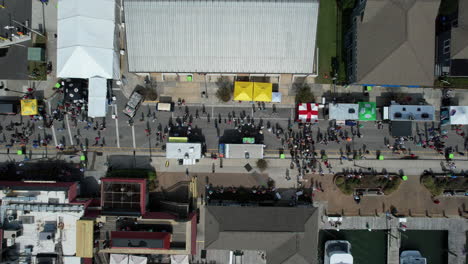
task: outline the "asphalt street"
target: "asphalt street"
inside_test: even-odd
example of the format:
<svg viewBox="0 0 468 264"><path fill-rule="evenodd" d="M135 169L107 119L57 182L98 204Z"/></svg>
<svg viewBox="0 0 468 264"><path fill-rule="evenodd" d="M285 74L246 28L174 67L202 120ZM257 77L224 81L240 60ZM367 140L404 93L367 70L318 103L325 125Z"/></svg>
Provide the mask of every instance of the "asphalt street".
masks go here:
<svg viewBox="0 0 468 264"><path fill-rule="evenodd" d="M122 111L127 101L119 89L113 89L116 100L113 104L108 106L108 112L106 118L97 118L90 120L93 124L87 129L88 122L80 122L82 118L78 118L78 122L72 122L70 117L66 116L62 122L55 121L51 129L41 127L39 123L29 122L29 117L13 116L1 116L0 120L3 127L9 124L17 122L34 127L34 134L30 139L30 146L33 139L39 140L47 135L53 139L50 144L54 147L62 143L65 147L74 145L78 146L81 144L107 152L125 152L129 151L148 152L158 156L163 156L161 147L163 143L156 141L156 133L158 126L165 128L171 118L174 123L178 117L182 118L186 111L193 116L192 127L200 129L206 141L208 153L217 152L219 136L222 136L225 130L234 129L234 124L228 124L228 114L239 116L243 114L253 118L256 125L262 120L265 127L264 132L264 142L266 146L266 154L275 157L282 146L282 142L271 132L266 129L268 121L273 126L278 126L286 130L289 124L294 118L294 109L288 108L277 108L274 114L271 105L266 104L266 110L259 110L257 104L255 107L211 106L205 107L205 114L202 106L175 107L174 112L157 112L155 105L142 105L135 114L133 127L128 124L129 119ZM345 131L354 139L350 142L331 142L326 145L316 143L316 150L324 150L330 155L338 155L347 149L356 150L369 150L372 156L377 150L388 156L391 152L386 146L386 139L391 145L393 141L390 135L388 125L384 124L383 129L378 129L375 122L362 122L362 128L358 129L362 137L352 136L351 127L345 127ZM434 150L417 146L412 142L407 142L406 146L411 152L422 157L432 158L439 155ZM445 146L452 146L462 153L464 145L464 139L453 131L449 131ZM313 136L326 131L332 122L325 120L321 120L313 127ZM8 143L11 135L14 131L8 131L4 129L0 139L2 148ZM47 111L51 112L56 107L61 95L47 101ZM437 125L437 123L420 123L412 127L421 129ZM221 117L221 122L215 128L215 120L219 120ZM146 136L147 128L150 132L150 136ZM200 117L195 118L197 109ZM298 127L294 124L294 130L299 131ZM466 157L458 155L459 160ZM355 133L358 127L353 127ZM20 129L21 125L14 128ZM99 129L104 125L105 129Z"/></svg>

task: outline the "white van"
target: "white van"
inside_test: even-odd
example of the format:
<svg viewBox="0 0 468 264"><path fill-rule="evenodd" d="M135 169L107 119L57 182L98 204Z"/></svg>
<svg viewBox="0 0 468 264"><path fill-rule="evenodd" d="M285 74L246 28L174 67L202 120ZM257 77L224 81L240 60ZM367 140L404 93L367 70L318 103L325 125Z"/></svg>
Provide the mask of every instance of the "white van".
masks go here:
<svg viewBox="0 0 468 264"><path fill-rule="evenodd" d="M157 103L156 108L157 111L163 111L172 112L173 110L173 103Z"/></svg>

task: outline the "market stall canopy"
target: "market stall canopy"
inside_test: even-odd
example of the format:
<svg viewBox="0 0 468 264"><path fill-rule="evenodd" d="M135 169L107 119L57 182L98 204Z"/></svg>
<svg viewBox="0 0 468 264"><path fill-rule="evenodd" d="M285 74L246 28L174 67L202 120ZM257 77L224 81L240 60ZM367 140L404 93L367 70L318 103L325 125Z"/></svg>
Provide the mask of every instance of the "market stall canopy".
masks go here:
<svg viewBox="0 0 468 264"><path fill-rule="evenodd" d="M272 102L275 102L280 103L282 99L282 94L279 92L273 92L272 95Z"/></svg>
<svg viewBox="0 0 468 264"><path fill-rule="evenodd" d="M38 115L38 104L36 99L23 99L25 100L21 100L21 115L26 116Z"/></svg>
<svg viewBox="0 0 468 264"><path fill-rule="evenodd" d="M88 108L88 117L105 117L107 112L107 79L98 77L94 77L89 79L89 85Z"/></svg>
<svg viewBox="0 0 468 264"><path fill-rule="evenodd" d="M305 123L318 122L318 108L319 110L318 104L314 103L299 103L297 109L297 121L300 122Z"/></svg>
<svg viewBox="0 0 468 264"><path fill-rule="evenodd" d="M250 158L251 159L262 159L264 156L264 146L261 144L225 144L225 158L244 159Z"/></svg>
<svg viewBox="0 0 468 264"><path fill-rule="evenodd" d="M464 125L468 124L468 106L450 106L449 109L450 124L453 125Z"/></svg>
<svg viewBox="0 0 468 264"><path fill-rule="evenodd" d="M330 105L329 103L329 119L332 120L342 121L349 120L358 120L359 116L358 112L359 110L359 104L345 104L339 103L335 104L331 103Z"/></svg>
<svg viewBox="0 0 468 264"><path fill-rule="evenodd" d="M129 260L128 264L147 264L148 260L147 257L141 256L131 255L129 256Z"/></svg>
<svg viewBox="0 0 468 264"><path fill-rule="evenodd" d="M86 82L88 82L83 79L67 79L64 83L63 90L64 88L64 101L74 103L84 103L87 99L88 90Z"/></svg>
<svg viewBox="0 0 468 264"><path fill-rule="evenodd" d="M410 121L392 121L391 124L391 135L394 137L407 137L412 136L412 122Z"/></svg>
<svg viewBox="0 0 468 264"><path fill-rule="evenodd" d="M389 106L389 119L392 121L434 121L435 115L435 110L434 106L430 105L405 105L393 104Z"/></svg>
<svg viewBox="0 0 468 264"><path fill-rule="evenodd" d="M375 121L376 119L376 103L374 102L359 102L359 120L364 121Z"/></svg>
<svg viewBox="0 0 468 264"><path fill-rule="evenodd" d="M200 159L201 157L201 143L184 143L168 142L166 145L166 158L173 159Z"/></svg>
<svg viewBox="0 0 468 264"><path fill-rule="evenodd" d="M253 82L235 82L234 89L234 100L239 101L252 101L253 92L253 88L254 86Z"/></svg>
<svg viewBox="0 0 468 264"><path fill-rule="evenodd" d="M266 83L254 82L254 97L253 101L270 102L272 101L272 83Z"/></svg>
<svg viewBox="0 0 468 264"><path fill-rule="evenodd" d="M110 264L128 264L129 260L129 255L119 254L110 254Z"/></svg>
<svg viewBox="0 0 468 264"><path fill-rule="evenodd" d="M62 78L88 78L97 76L109 79L119 79L119 58L117 54L117 50L115 16L115 2L111 0L85 0L77 1L59 0L58 7L58 20L57 29L58 33L57 44L57 77Z"/></svg>

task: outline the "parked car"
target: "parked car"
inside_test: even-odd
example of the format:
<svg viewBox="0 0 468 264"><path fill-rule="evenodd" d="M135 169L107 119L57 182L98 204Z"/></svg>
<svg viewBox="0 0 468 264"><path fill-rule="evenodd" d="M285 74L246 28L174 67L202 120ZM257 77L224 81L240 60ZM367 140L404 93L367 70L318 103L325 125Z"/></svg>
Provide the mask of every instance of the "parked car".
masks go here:
<svg viewBox="0 0 468 264"><path fill-rule="evenodd" d="M130 117L134 117L140 105L143 100L143 95L136 91L134 91L130 97L128 102L127 103L123 112Z"/></svg>

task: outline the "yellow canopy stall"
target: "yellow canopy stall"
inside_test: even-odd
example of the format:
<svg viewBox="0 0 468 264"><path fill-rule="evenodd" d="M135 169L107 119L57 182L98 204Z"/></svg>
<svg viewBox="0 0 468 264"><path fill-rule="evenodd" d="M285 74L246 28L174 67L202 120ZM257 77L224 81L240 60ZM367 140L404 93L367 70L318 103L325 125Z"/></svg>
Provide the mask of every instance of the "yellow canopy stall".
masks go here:
<svg viewBox="0 0 468 264"><path fill-rule="evenodd" d="M83 258L93 258L94 230L94 222L91 220L77 220L76 225L76 256Z"/></svg>
<svg viewBox="0 0 468 264"><path fill-rule="evenodd" d="M38 113L38 107L37 100L35 99L23 99L25 100L21 100L21 115L26 116L37 115Z"/></svg>
<svg viewBox="0 0 468 264"><path fill-rule="evenodd" d="M252 101L253 89L254 84L251 82L235 82L234 89L234 100L239 101Z"/></svg>
<svg viewBox="0 0 468 264"><path fill-rule="evenodd" d="M263 83L255 82L254 85L254 97L253 101L257 101L270 102L272 101L272 83Z"/></svg>

